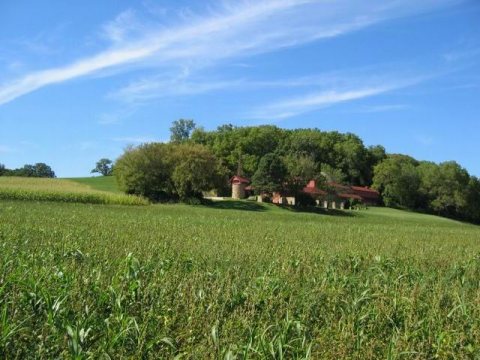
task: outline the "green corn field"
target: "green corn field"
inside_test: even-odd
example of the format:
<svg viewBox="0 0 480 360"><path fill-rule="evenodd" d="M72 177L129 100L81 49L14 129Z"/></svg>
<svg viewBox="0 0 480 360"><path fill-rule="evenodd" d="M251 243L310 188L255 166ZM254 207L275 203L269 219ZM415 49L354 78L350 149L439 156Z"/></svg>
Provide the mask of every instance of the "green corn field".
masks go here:
<svg viewBox="0 0 480 360"><path fill-rule="evenodd" d="M307 213L258 203L225 201L206 206L168 205L131 206L39 201L0 200L0 359L173 359L338 359L342 358L431 359L474 359L480 356L480 228L446 219L384 208L330 213Z"/></svg>
<svg viewBox="0 0 480 360"><path fill-rule="evenodd" d="M4 177L0 177L0 200L20 200L43 201L68 202L79 203L102 204L135 205L147 205L148 201L139 197L127 195L110 191L99 190L97 184L101 185L105 182L86 181L80 182L71 180L40 178Z"/></svg>

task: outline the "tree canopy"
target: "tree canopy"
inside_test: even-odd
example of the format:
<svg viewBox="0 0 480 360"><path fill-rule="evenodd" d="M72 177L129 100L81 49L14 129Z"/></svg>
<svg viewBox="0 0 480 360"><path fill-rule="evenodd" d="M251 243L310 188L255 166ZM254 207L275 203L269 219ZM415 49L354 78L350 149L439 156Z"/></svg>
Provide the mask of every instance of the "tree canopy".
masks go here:
<svg viewBox="0 0 480 360"><path fill-rule="evenodd" d="M191 198L202 198L202 192L214 189L218 184L225 180L222 168L214 155L206 147L196 144L150 143L127 149L123 155L116 161L114 173L121 189L130 194L140 195L148 198L153 201L184 200Z"/></svg>
<svg viewBox="0 0 480 360"><path fill-rule="evenodd" d="M171 134L170 139L171 142L180 143L185 141L189 139L192 132L196 127L196 125L194 121L190 119L180 119L173 122L170 130Z"/></svg>
<svg viewBox="0 0 480 360"><path fill-rule="evenodd" d="M257 194L276 192L282 190L287 174L287 169L282 159L277 154L269 153L262 157L259 163L257 170L252 179L252 184Z"/></svg>
<svg viewBox="0 0 480 360"><path fill-rule="evenodd" d="M284 129L271 125L240 127L227 124L210 131L196 126L193 120L180 119L174 122L171 128L172 135L170 144L148 144L128 149L116 163L116 174L123 189L130 193L140 194L155 200L200 197L202 192L213 188L220 190L228 189L227 178L239 173L250 178L257 193L284 191L296 196L301 194L303 187L313 178L321 188L329 189L325 181L358 186L372 186L381 193L385 205L423 211L480 223L480 181L455 162L435 163L420 161L402 154L388 154L382 145L366 146L360 138L354 134L314 129Z"/></svg>
<svg viewBox="0 0 480 360"><path fill-rule="evenodd" d="M14 169L7 169L4 165L0 164L0 176L8 176L29 177L52 178L56 177L54 172L48 164L42 163L38 163L31 165L32 164L27 164L20 168Z"/></svg>
<svg viewBox="0 0 480 360"><path fill-rule="evenodd" d="M108 176L112 175L113 171L113 164L112 160L105 158L103 158L98 161L97 162L95 168L91 170L91 173L99 173L103 176Z"/></svg>

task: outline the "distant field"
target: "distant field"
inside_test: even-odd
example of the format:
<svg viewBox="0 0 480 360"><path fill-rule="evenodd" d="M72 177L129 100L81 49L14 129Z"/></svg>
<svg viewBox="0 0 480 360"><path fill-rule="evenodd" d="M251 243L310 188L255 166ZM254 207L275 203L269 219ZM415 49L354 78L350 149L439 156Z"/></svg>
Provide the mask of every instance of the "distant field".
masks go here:
<svg viewBox="0 0 480 360"><path fill-rule="evenodd" d="M386 358L390 359L479 358L480 351L480 228L445 219L388 209L373 208L363 211L322 214L296 212L265 204L227 201L208 206L158 205L139 207L15 201L1 201L0 209L0 358L109 358L256 359L301 359Z"/></svg>
<svg viewBox="0 0 480 360"><path fill-rule="evenodd" d="M112 184L98 182L96 187L80 182L64 179L35 178L15 177L0 177L0 200L23 200L46 201L71 202L101 204L143 205L147 204L147 201L138 197L122 194L117 191L102 191L99 187L114 188Z"/></svg>
<svg viewBox="0 0 480 360"><path fill-rule="evenodd" d="M116 178L113 176L99 176L95 177L75 178L67 179L82 184L86 185L94 189L98 190L111 192L116 193L122 193L118 188L118 186L116 182Z"/></svg>

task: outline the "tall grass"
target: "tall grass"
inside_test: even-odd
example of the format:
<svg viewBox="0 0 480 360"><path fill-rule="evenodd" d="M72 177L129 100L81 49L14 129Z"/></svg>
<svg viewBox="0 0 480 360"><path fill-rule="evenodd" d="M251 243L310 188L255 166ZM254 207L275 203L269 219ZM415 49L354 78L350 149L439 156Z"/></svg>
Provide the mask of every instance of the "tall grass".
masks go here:
<svg viewBox="0 0 480 360"><path fill-rule="evenodd" d="M105 191L96 190L87 185L68 180L58 179L28 178L13 177L0 177L0 200L19 200L42 201L71 202L97 204L141 205L149 204L146 200L139 197L122 194L117 194Z"/></svg>
<svg viewBox="0 0 480 360"><path fill-rule="evenodd" d="M147 207L128 207L6 201L0 205L0 358L83 358L292 359L385 358L389 359L478 358L480 354L480 228L434 217L383 209L372 209L349 216L332 216L292 212L264 205L254 211L179 205L155 205Z"/></svg>

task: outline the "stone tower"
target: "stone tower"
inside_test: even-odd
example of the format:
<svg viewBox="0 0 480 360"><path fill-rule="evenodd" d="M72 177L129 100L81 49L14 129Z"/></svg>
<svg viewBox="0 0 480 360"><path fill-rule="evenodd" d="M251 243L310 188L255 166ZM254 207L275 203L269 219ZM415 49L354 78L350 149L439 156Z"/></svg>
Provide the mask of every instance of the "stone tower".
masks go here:
<svg viewBox="0 0 480 360"><path fill-rule="evenodd" d="M232 198L235 199L241 199L245 198L245 190L246 186L251 182L247 179L242 177L237 175L238 176L233 176L230 181L232 186Z"/></svg>

